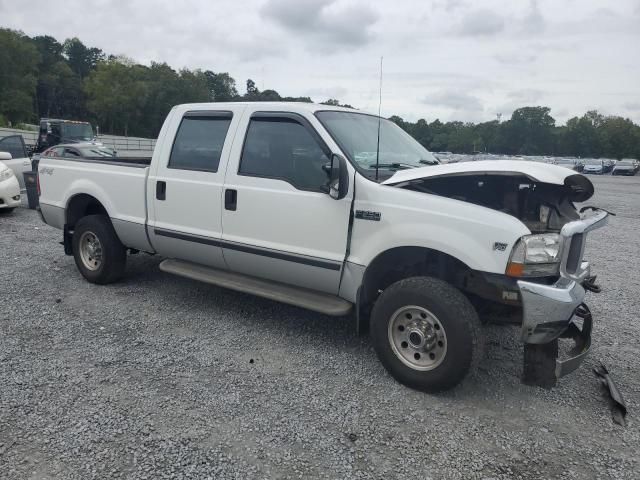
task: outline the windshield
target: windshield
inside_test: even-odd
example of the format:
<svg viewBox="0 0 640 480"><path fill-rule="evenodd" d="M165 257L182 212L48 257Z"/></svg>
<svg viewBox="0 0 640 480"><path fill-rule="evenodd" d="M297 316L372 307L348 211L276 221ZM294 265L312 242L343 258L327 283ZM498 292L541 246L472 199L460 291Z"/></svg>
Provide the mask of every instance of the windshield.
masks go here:
<svg viewBox="0 0 640 480"><path fill-rule="evenodd" d="M598 159L587 159L583 162L587 165L593 165L602 166L602 161Z"/></svg>
<svg viewBox="0 0 640 480"><path fill-rule="evenodd" d="M635 163L631 160L621 160L617 162L618 167L619 166L633 166L634 164Z"/></svg>
<svg viewBox="0 0 640 480"><path fill-rule="evenodd" d="M62 135L64 138L84 140L93 140L94 134L91 125L84 123L62 123Z"/></svg>
<svg viewBox="0 0 640 480"><path fill-rule="evenodd" d="M89 147L79 148L80 151L83 157L88 158L96 157L101 158L111 158L116 157L116 151L107 147L101 146L95 146L93 147Z"/></svg>
<svg viewBox="0 0 640 480"><path fill-rule="evenodd" d="M422 167L429 165L435 165L440 163L433 155L408 134L394 123L385 119L378 121L378 117L366 114L336 111L321 111L316 113L317 118L329 132L349 159L365 171L366 176L375 177L375 172L378 147L378 128L380 124L379 149L379 157L378 162L380 174L387 177L399 169Z"/></svg>

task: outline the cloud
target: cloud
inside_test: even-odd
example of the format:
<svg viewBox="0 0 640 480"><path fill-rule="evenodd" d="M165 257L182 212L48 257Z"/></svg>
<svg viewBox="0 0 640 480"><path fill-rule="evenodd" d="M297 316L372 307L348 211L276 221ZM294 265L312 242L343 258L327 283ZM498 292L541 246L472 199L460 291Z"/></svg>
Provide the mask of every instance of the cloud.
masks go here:
<svg viewBox="0 0 640 480"><path fill-rule="evenodd" d="M624 103L622 107L629 111L640 112L640 102L635 102L631 101L633 102L628 102Z"/></svg>
<svg viewBox="0 0 640 480"><path fill-rule="evenodd" d="M539 7L538 0L530 0L530 7L529 11L522 21L522 30L527 33L533 33L533 34L542 32L546 27L546 22L541 12Z"/></svg>
<svg viewBox="0 0 640 480"><path fill-rule="evenodd" d="M442 90L428 95L428 96L423 99L423 103L432 106L445 107L456 111L479 112L483 111L484 109L482 104L478 98L469 94L455 90Z"/></svg>
<svg viewBox="0 0 640 480"><path fill-rule="evenodd" d="M533 62L538 59L537 55L520 51L520 52L505 53L497 54L494 57L497 61L505 65L513 65L528 64Z"/></svg>
<svg viewBox="0 0 640 480"><path fill-rule="evenodd" d="M466 2L463 0L444 0L435 4L435 8L441 8L450 13L462 7L466 7Z"/></svg>
<svg viewBox="0 0 640 480"><path fill-rule="evenodd" d="M353 4L345 5L335 0L268 0L259 11L262 17L274 22L286 30L297 35L302 35L307 42L309 47L315 50L328 50L337 45L349 47L357 47L369 43L372 39L371 27L378 21L379 17L378 13L370 7L364 4Z"/></svg>
<svg viewBox="0 0 640 480"><path fill-rule="evenodd" d="M307 95L314 98L317 98L323 101L331 98L336 99L340 99L344 97L348 94L348 90L346 88L338 86L332 87L324 87L312 88L307 91Z"/></svg>
<svg viewBox="0 0 640 480"><path fill-rule="evenodd" d="M505 30L505 23L503 17L497 13L487 9L477 9L466 14L457 30L460 35L467 36L493 36Z"/></svg>
<svg viewBox="0 0 640 480"><path fill-rule="evenodd" d="M542 98L545 93L540 90L531 88L529 89L524 89L512 91L507 94L508 98L512 99L517 102L524 103L533 103L537 102Z"/></svg>

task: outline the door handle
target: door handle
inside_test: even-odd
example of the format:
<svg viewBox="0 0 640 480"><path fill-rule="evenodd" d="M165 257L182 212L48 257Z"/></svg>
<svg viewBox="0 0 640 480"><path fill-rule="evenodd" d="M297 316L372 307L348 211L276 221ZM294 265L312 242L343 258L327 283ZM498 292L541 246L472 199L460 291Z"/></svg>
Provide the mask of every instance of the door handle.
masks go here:
<svg viewBox="0 0 640 480"><path fill-rule="evenodd" d="M232 211L236 211L237 207L237 190L233 189L226 189L225 192L225 209Z"/></svg>
<svg viewBox="0 0 640 480"><path fill-rule="evenodd" d="M157 181L156 186L156 198L159 200L165 200L166 198L166 182L164 181Z"/></svg>

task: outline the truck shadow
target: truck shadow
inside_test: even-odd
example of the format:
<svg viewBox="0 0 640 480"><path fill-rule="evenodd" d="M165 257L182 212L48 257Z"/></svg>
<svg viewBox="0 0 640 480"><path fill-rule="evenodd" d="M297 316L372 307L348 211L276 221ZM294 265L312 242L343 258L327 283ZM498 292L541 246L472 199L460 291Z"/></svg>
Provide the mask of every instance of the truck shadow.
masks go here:
<svg viewBox="0 0 640 480"><path fill-rule="evenodd" d="M208 326L212 329L233 328L254 338L262 338L266 342L285 337L287 342L311 344L315 351L353 363L352 368L363 369L378 382L395 384L397 388L406 389L394 381L379 363L370 342L368 332L357 334L355 315L333 317L243 293L160 272L158 265L164 259L156 256L138 255L129 257L126 275L119 284L116 295L129 295L131 289L153 290L173 310L179 310L182 328L194 328L192 334L196 335L203 317L209 321ZM502 388L522 390L519 379L522 367L522 348L517 337L517 328L491 325L483 328L486 338L484 356L477 370L455 389L435 395L444 399L460 397L480 397L493 391L498 383ZM258 356L260 351L268 348L268 343L252 345ZM148 308L166 308L156 305Z"/></svg>

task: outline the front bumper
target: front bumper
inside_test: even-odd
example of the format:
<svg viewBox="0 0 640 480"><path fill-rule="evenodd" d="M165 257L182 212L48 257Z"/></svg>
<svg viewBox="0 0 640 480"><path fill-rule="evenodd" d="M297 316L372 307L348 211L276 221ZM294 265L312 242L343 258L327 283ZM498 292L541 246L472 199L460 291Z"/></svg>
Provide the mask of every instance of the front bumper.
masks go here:
<svg viewBox="0 0 640 480"><path fill-rule="evenodd" d="M586 293L583 287L575 281L568 281L563 285L559 285L560 281L554 285L545 285L521 280L517 282L520 292L523 310L522 339L525 343L540 344L549 342L561 336L564 331L568 328L577 307L582 304Z"/></svg>
<svg viewBox="0 0 640 480"><path fill-rule="evenodd" d="M600 209L594 214L564 225L560 233L563 238L563 248L561 254L560 277L554 285L547 285L518 279L518 284L522 306L522 323L521 336L524 343L536 345L549 343L560 337L572 337L576 344L565 360L556 360L556 376L560 377L576 369L587 355L591 344L591 331L592 317L584 302L586 292L583 284L594 291L589 263L582 260L587 232L606 225L608 214ZM576 316L582 318L582 329L578 328Z"/></svg>
<svg viewBox="0 0 640 480"><path fill-rule="evenodd" d="M0 208L13 208L21 206L21 193L17 178L14 176L7 179L0 181L0 199L2 200L0 203Z"/></svg>

